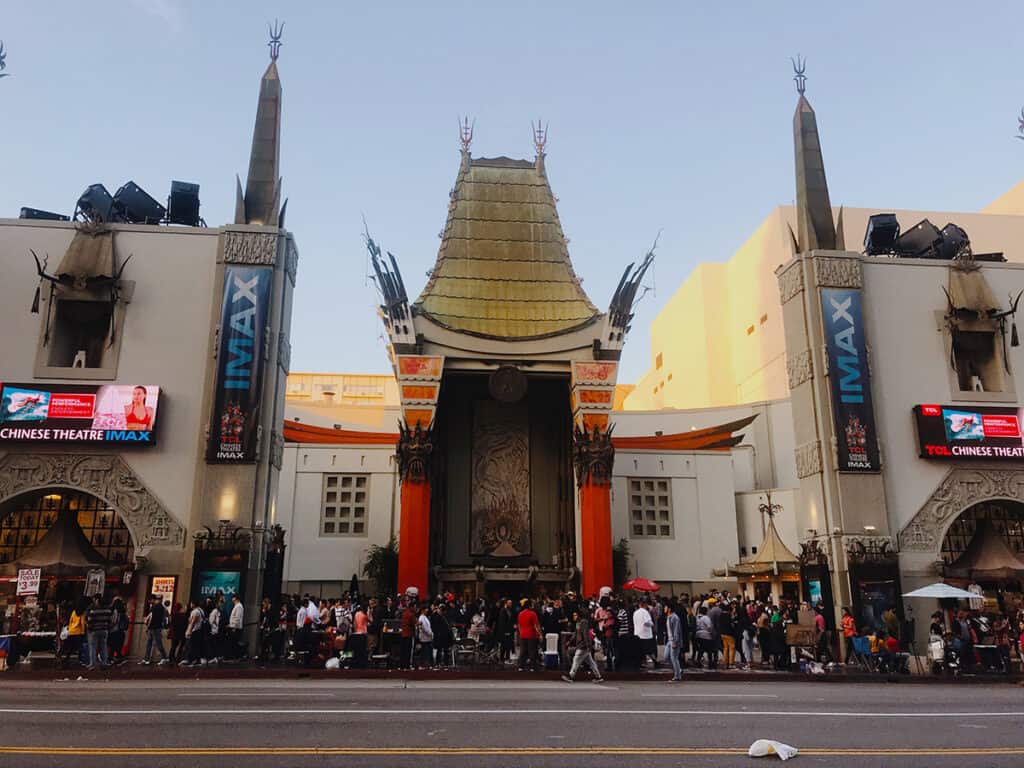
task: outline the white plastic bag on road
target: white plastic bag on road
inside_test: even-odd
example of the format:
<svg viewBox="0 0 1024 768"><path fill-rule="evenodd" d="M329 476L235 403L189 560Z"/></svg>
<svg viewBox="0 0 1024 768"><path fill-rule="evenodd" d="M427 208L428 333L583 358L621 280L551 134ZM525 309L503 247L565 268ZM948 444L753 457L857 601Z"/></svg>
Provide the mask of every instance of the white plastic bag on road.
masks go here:
<svg viewBox="0 0 1024 768"><path fill-rule="evenodd" d="M783 761L790 759L798 754L798 749L774 740L760 739L754 742L750 747L747 754L752 757L762 757L772 755L777 755Z"/></svg>

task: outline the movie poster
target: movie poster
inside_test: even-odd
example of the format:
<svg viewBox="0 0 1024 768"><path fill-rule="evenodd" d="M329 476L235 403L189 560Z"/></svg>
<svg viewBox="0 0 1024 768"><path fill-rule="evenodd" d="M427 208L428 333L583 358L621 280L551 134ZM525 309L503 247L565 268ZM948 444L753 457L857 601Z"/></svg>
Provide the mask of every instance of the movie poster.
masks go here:
<svg viewBox="0 0 1024 768"><path fill-rule="evenodd" d="M227 266L225 272L214 400L207 451L207 462L212 463L249 463L257 460L257 437L265 360L264 351L268 328L273 270L269 267Z"/></svg>
<svg viewBox="0 0 1024 768"><path fill-rule="evenodd" d="M823 320L826 343L834 425L838 449L838 470L850 472L873 472L881 470L872 401L865 332L860 290L823 288L821 292Z"/></svg>

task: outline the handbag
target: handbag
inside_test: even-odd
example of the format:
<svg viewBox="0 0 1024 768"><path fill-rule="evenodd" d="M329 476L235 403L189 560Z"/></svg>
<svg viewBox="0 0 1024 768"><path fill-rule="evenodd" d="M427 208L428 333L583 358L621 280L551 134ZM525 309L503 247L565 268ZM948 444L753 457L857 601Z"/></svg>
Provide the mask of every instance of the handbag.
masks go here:
<svg viewBox="0 0 1024 768"><path fill-rule="evenodd" d="M69 629L68 625L64 625L60 632L60 641L67 641L69 637Z"/></svg>

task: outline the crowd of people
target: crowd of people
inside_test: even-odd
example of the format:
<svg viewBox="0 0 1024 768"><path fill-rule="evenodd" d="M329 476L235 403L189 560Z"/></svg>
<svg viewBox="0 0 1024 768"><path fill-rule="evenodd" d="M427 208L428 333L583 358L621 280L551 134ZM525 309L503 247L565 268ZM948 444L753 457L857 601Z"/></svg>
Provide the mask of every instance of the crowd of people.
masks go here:
<svg viewBox="0 0 1024 768"><path fill-rule="evenodd" d="M776 602L752 600L722 590L695 596L666 597L642 594L581 597L572 592L535 598L474 598L447 593L421 600L413 591L396 597L368 598L353 592L328 600L309 595L285 596L277 607L265 598L258 615L258 645L250 650L245 643L245 612L239 597L219 594L187 605L163 603L155 594L148 600L142 618L146 640L141 664L201 666L251 657L263 665L291 661L311 666L338 665L364 669L374 662L403 669L453 668L462 657L525 670L561 669L570 683L585 669L596 682L602 680L602 670L631 671L661 666L672 671L671 681L681 680L684 668L784 670L804 661L826 666L841 660L883 672L909 672L914 628L889 607L874 626L860 626L846 607L834 631L823 608L785 599ZM930 646L941 642L942 653L930 657L937 668L953 664L967 673L978 667L1010 671L1012 650L1024 644L1024 611L987 616L973 610L938 611L931 616ZM65 665L76 659L90 670L123 662L129 618L121 598L108 601L83 598L66 612L67 620L61 633L60 656ZM791 636L788 630L795 623L802 632Z"/></svg>

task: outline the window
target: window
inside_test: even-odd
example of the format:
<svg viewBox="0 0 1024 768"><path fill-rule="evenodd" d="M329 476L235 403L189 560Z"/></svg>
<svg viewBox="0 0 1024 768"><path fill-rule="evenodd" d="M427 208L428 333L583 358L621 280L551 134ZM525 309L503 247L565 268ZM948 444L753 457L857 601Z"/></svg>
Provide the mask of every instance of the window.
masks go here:
<svg viewBox="0 0 1024 768"><path fill-rule="evenodd" d="M367 536L369 502L369 484L367 475L356 475L324 474L320 526L321 537L338 536Z"/></svg>
<svg viewBox="0 0 1024 768"><path fill-rule="evenodd" d="M952 335L952 351L960 391L983 392L1003 392L1003 374L1001 355L997 353L997 340L995 331L977 330L979 331L954 331Z"/></svg>
<svg viewBox="0 0 1024 768"><path fill-rule="evenodd" d="M657 353L655 361L656 369L661 369L663 364L663 353Z"/></svg>
<svg viewBox="0 0 1024 768"><path fill-rule="evenodd" d="M116 378L125 314L125 305L115 305L100 291L61 289L49 297L46 290L43 294L44 306L41 310L41 324L34 376L42 378L70 378L108 380ZM122 296L130 298L133 285L126 281L122 285Z"/></svg>
<svg viewBox="0 0 1024 768"><path fill-rule="evenodd" d="M672 538L674 534L671 495L671 481L667 478L629 478L629 513L631 538Z"/></svg>

